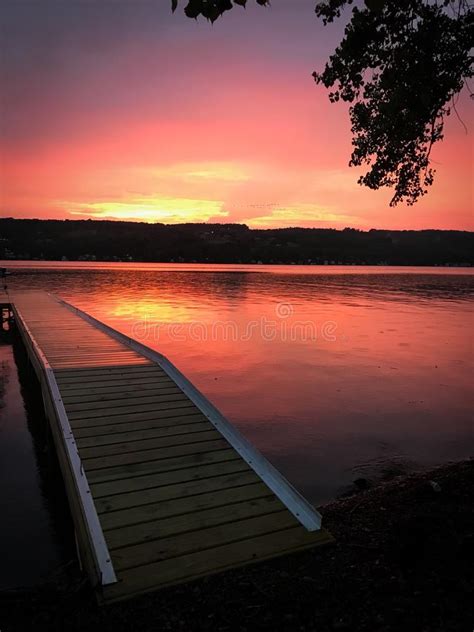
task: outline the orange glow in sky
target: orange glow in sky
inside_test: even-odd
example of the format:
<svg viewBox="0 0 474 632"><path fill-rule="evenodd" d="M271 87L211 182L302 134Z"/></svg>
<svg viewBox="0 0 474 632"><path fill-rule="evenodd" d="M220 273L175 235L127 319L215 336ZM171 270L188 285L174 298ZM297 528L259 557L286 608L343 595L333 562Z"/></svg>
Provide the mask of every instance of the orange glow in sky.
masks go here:
<svg viewBox="0 0 474 632"><path fill-rule="evenodd" d="M315 85L310 72L322 66L341 36L340 26L323 27L314 16L311 0L276 1L270 10L255 6L232 11L212 27L204 21L196 22L171 13L166 3L86 3L71 3L60 8L54 0L47 0L39 7L37 2L6 3L1 10L3 53L0 63L3 98L0 209L2 216L80 219L115 219L154 222L242 222L256 228L293 226L379 228L429 228L474 229L472 208L473 124L468 98L461 98L457 108L468 127L468 135L456 117L448 120L445 140L431 153L438 176L428 195L413 207L389 208L390 190L374 192L357 185L358 171L347 166L351 149L347 107L329 104L326 91Z"/></svg>

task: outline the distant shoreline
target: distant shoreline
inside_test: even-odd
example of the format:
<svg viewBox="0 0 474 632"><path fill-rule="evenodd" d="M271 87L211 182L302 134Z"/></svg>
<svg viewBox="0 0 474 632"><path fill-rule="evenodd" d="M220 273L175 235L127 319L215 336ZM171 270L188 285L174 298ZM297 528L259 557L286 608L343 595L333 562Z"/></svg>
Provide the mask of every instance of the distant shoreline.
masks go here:
<svg viewBox="0 0 474 632"><path fill-rule="evenodd" d="M279 264L275 263L271 264L192 262L163 262L135 261L131 262L64 260L0 260L0 266L10 270L36 270L59 269L66 270L129 269L144 270L148 269L159 270L192 271L207 270L229 272L244 270L248 272L262 272L278 270L291 271L303 269L307 273L323 271L330 273L351 274L362 273L415 273L421 270L425 273L441 274L455 274L460 272L474 275L474 265L406 265L352 264Z"/></svg>
<svg viewBox="0 0 474 632"><path fill-rule="evenodd" d="M231 265L282 266L288 265L337 267L358 266L420 266L469 267L474 265L474 232L442 230L376 230L364 231L348 228L342 230L330 229L289 228L257 230L240 224L148 224L132 222L73 220L34 220L0 219L0 259L6 261L31 261L113 263Z"/></svg>

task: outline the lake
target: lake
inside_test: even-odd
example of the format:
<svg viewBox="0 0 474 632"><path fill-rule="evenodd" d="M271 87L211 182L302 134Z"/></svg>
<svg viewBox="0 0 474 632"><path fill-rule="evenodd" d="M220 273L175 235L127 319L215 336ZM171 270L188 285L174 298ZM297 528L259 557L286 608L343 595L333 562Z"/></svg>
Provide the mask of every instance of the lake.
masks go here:
<svg viewBox="0 0 474 632"><path fill-rule="evenodd" d="M313 504L321 504L349 491L355 479L362 478L375 482L397 475L472 456L474 450L472 373L473 353L474 271L470 269L303 266L257 266L4 262L14 273L8 280L9 289L43 289L54 292L103 321L168 356Z"/></svg>

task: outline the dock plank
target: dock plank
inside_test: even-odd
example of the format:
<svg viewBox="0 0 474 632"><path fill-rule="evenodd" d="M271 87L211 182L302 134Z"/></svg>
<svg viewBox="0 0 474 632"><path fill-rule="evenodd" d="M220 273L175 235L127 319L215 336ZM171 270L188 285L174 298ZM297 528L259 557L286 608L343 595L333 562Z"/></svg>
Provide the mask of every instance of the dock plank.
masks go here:
<svg viewBox="0 0 474 632"><path fill-rule="evenodd" d="M192 495L236 487L252 483L260 482L258 476L247 466L243 469L240 461L238 467L235 463L230 469L232 473L223 473L224 468L215 467L213 472L210 467L197 479L195 470L188 474L181 470L174 473L180 475L172 478L168 475L164 477L153 477L149 484L148 488L125 492L108 496L100 496L101 492L99 486L96 487L97 497L96 506L99 513L112 512L122 509L130 509L144 505L162 502L166 500L183 498ZM116 488L112 489L116 493ZM189 476L193 477L190 481Z"/></svg>
<svg viewBox="0 0 474 632"><path fill-rule="evenodd" d="M171 447L195 445L197 443L215 440L221 440L221 436L219 432L213 428L211 424L206 424L206 427L195 432L175 434L169 436L147 437L143 439L135 438L133 440L105 445L98 445L91 447L81 447L81 454L84 459L90 459L95 457L103 459L105 457L153 450L162 449L166 447Z"/></svg>
<svg viewBox="0 0 474 632"><path fill-rule="evenodd" d="M172 411L158 417L152 413L149 417L142 420L134 420L133 423L127 422L101 424L100 420L92 426L74 426L74 433L76 437L92 437L114 436L120 434L152 429L156 430L173 428L177 428L183 424L199 423L204 421L208 422L207 418L200 412L196 412L195 408L191 407L188 409L180 409L177 411Z"/></svg>
<svg viewBox="0 0 474 632"><path fill-rule="evenodd" d="M104 435L95 435L84 437L76 434L78 447L82 449L82 453L85 453L84 449L104 446L108 447L117 446L120 450L120 446L127 445L128 439L135 444L144 440L159 440L180 435L191 435L208 431L213 427L203 416L201 421L194 423L188 424L166 426L162 428L158 427L154 427L142 430L136 430L130 427L124 432L113 434L109 432Z"/></svg>
<svg viewBox="0 0 474 632"><path fill-rule="evenodd" d="M225 439L221 438L208 440L167 447L165 446L157 448L110 455L111 456L90 457L84 456L82 460L85 468L88 472L98 469L111 468L153 461L157 462L175 457L190 455L201 453L211 453L215 451L224 450L230 446Z"/></svg>
<svg viewBox="0 0 474 632"><path fill-rule="evenodd" d="M187 494L182 497L170 499L126 509L113 511L100 514L100 518L104 529L116 528L146 522L158 520L175 515L188 514L212 507L227 505L244 501L249 502L257 498L274 497L268 487L260 481L203 493Z"/></svg>
<svg viewBox="0 0 474 632"><path fill-rule="evenodd" d="M201 531L205 529L253 517L274 514L285 510L285 506L274 496L270 495L248 501L235 503L235 505L228 504L194 512L191 516L187 513L166 518L159 515L159 519L114 529L107 530L107 540L111 550L125 547L192 531Z"/></svg>
<svg viewBox="0 0 474 632"><path fill-rule="evenodd" d="M138 405L142 406L148 404L189 400L179 389L171 389L171 392L160 392L149 394L145 394L141 392L135 392L127 398L113 398L114 405L112 408L111 400L94 399L91 401L85 401L81 398L76 398L72 401L64 399L65 405L68 412L96 411L100 417L104 410L111 411L120 408L132 408Z"/></svg>
<svg viewBox="0 0 474 632"><path fill-rule="evenodd" d="M138 390L143 391L150 391L173 388L180 389L170 380L156 380L154 377L142 380L126 380L111 382L98 382L86 389L83 384L79 383L63 384L61 390L63 394L64 398L77 396L92 397L96 395L104 395L111 398L118 397L122 394L125 396Z"/></svg>
<svg viewBox="0 0 474 632"><path fill-rule="evenodd" d="M119 401L123 399L135 399L138 397L145 397L153 395L155 391L160 395L165 395L181 393L179 387L172 385L157 386L156 384L152 384L149 388L145 388L139 384L135 389L129 390L121 388L112 390L104 388L103 392L93 392L97 389L87 389L71 393L64 392L63 397L63 401L73 404L77 402L87 403L92 402L104 402Z"/></svg>
<svg viewBox="0 0 474 632"><path fill-rule="evenodd" d="M300 551L318 545L331 543L333 539L327 531L322 530L316 535L296 527L264 534L259 536L169 559L155 562L123 571L117 584L106 587L103 597L110 602L122 599L126 596L137 595L164 586L173 585L240 566L265 560L281 555Z"/></svg>
<svg viewBox="0 0 474 632"><path fill-rule="evenodd" d="M170 559L207 549L207 543L212 543L212 548L241 541L261 535L297 526L297 520L287 511L283 510L277 512L240 520L233 520L228 523L195 531L189 531L173 536L150 540L136 544L110 550L115 569L123 570L140 567L146 571L147 566L153 563L162 560ZM231 514L231 506L229 505L229 511ZM188 521L192 524L192 518Z"/></svg>
<svg viewBox="0 0 474 632"><path fill-rule="evenodd" d="M154 474L162 472L171 472L174 470L178 470L239 459L232 447L211 452L204 452L164 459L104 468L94 469L87 472L87 479L92 482L103 482L143 476L147 474Z"/></svg>
<svg viewBox="0 0 474 632"><path fill-rule="evenodd" d="M138 422L150 420L170 419L174 417L197 414L198 412L193 404L184 401L173 407L156 407L152 410L139 412L127 413L122 413L110 416L106 415L99 417L70 419L72 428L91 428L104 427L107 425L117 425L130 424L130 422Z"/></svg>
<svg viewBox="0 0 474 632"><path fill-rule="evenodd" d="M178 401L153 404L132 406L127 410L123 407L111 408L96 414L85 411L79 411L70 413L69 417L72 425L80 427L93 426L98 424L113 423L126 422L156 417L156 418L169 416L172 412L177 412L187 409L196 412L196 407L186 398Z"/></svg>
<svg viewBox="0 0 474 632"><path fill-rule="evenodd" d="M100 511L101 506L99 501L105 498L110 509L119 509L129 506L130 498L128 494L156 489L158 494L158 488L170 487L179 483L202 482L208 479L219 477L228 474L253 472L245 462L233 453L233 458L205 464L196 464L190 467L182 467L175 469L155 472L131 478L123 478L118 480L91 482L91 486Z"/></svg>

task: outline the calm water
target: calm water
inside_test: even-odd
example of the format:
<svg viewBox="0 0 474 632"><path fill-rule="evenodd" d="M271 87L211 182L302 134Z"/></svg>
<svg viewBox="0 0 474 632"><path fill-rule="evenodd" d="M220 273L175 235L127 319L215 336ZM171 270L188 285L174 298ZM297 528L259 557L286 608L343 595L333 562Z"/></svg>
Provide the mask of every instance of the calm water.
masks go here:
<svg viewBox="0 0 474 632"><path fill-rule="evenodd" d="M9 280L10 288L40 288L52 291L116 328L167 355L312 502L319 504L342 494L358 476L374 480L470 456L474 453L472 373L474 273L468 269L300 267L104 264L37 264L40 268L33 270L21 266Z"/></svg>

